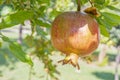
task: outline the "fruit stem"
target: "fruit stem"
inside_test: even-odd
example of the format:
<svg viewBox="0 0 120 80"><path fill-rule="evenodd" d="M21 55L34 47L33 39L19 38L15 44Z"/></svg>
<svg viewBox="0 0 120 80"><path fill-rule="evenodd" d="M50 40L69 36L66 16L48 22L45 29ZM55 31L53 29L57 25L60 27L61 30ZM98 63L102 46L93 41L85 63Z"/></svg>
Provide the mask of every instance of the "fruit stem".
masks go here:
<svg viewBox="0 0 120 80"><path fill-rule="evenodd" d="M89 0L90 3L93 8L94 6L94 5L93 1Z"/></svg>
<svg viewBox="0 0 120 80"><path fill-rule="evenodd" d="M80 0L77 0L77 11L81 11L81 7Z"/></svg>

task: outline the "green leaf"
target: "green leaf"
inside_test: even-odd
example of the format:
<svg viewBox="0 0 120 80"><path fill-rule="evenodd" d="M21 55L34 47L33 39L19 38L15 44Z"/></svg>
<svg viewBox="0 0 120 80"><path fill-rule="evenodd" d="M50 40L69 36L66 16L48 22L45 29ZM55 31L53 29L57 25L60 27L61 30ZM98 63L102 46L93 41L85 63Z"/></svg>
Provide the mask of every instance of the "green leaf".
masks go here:
<svg viewBox="0 0 120 80"><path fill-rule="evenodd" d="M97 22L99 23L100 29L100 33L104 36L109 37L110 35L108 31L109 29L107 27L106 21L105 23L101 18L97 18Z"/></svg>
<svg viewBox="0 0 120 80"><path fill-rule="evenodd" d="M94 0L94 4L95 3L103 5L105 2L105 0Z"/></svg>
<svg viewBox="0 0 120 80"><path fill-rule="evenodd" d="M105 26L101 25L100 26L100 32L103 36L108 37L110 37L110 35L108 31L106 30Z"/></svg>
<svg viewBox="0 0 120 80"><path fill-rule="evenodd" d="M2 40L7 42L11 43L11 40L7 37L3 35L1 35Z"/></svg>
<svg viewBox="0 0 120 80"><path fill-rule="evenodd" d="M0 6L0 16L5 16L11 13L12 11L13 13L14 7L13 9L13 5L9 4L3 4L1 5Z"/></svg>
<svg viewBox="0 0 120 80"><path fill-rule="evenodd" d="M3 0L0 0L0 4L4 3L3 2Z"/></svg>
<svg viewBox="0 0 120 80"><path fill-rule="evenodd" d="M27 63L32 66L33 66L33 63L30 57L22 50L21 45L15 42L12 42L11 39L10 41L8 37L4 36L2 36L2 39L7 42L9 43L9 47L13 55L18 59L23 62Z"/></svg>
<svg viewBox="0 0 120 80"><path fill-rule="evenodd" d="M112 27L107 21L104 17L99 17L101 18L97 18L98 23L101 25L105 26L105 28L109 30L113 28Z"/></svg>
<svg viewBox="0 0 120 80"><path fill-rule="evenodd" d="M33 12L31 11L18 11L18 12L11 14L3 18L2 22L0 24L0 29L8 28L19 24L24 22L26 20L32 19L33 17Z"/></svg>
<svg viewBox="0 0 120 80"><path fill-rule="evenodd" d="M48 27L47 28L51 26L50 23L46 22L48 21L39 20L41 19L37 20L39 19L35 20L35 23L40 26L44 27Z"/></svg>
<svg viewBox="0 0 120 80"><path fill-rule="evenodd" d="M47 39L46 38L45 36L48 34L39 26L36 26L36 31L38 35L40 35L43 39Z"/></svg>
<svg viewBox="0 0 120 80"><path fill-rule="evenodd" d="M26 44L31 48L35 46L35 44L34 37L29 35L28 34L24 40L25 44Z"/></svg>
<svg viewBox="0 0 120 80"><path fill-rule="evenodd" d="M116 7L109 5L106 7L109 8L111 10L116 11L114 12L119 12L120 14L120 9Z"/></svg>
<svg viewBox="0 0 120 80"><path fill-rule="evenodd" d="M0 42L0 49L2 46L2 42Z"/></svg>
<svg viewBox="0 0 120 80"><path fill-rule="evenodd" d="M37 11L37 16L40 17L45 17L45 13L46 15L45 11L47 7L48 6L43 5L41 7L40 5L40 9L39 7Z"/></svg>
<svg viewBox="0 0 120 80"><path fill-rule="evenodd" d="M89 1L87 0L81 0L81 5L83 5ZM76 1L77 1L78 0L76 0Z"/></svg>
<svg viewBox="0 0 120 80"><path fill-rule="evenodd" d="M55 9L54 8L50 14L50 16L51 18L56 16L62 13L63 12L58 11Z"/></svg>
<svg viewBox="0 0 120 80"><path fill-rule="evenodd" d="M46 8L46 6L41 6L39 9L40 12L44 12L44 11Z"/></svg>
<svg viewBox="0 0 120 80"><path fill-rule="evenodd" d="M105 0L104 6L105 5L106 6L110 4L111 0Z"/></svg>
<svg viewBox="0 0 120 80"><path fill-rule="evenodd" d="M112 13L104 12L101 14L104 16L105 22L106 20L108 24L112 26L116 26L120 24L120 16Z"/></svg>
<svg viewBox="0 0 120 80"><path fill-rule="evenodd" d="M119 5L119 0L113 0L115 1L112 0L111 1L110 5Z"/></svg>
<svg viewBox="0 0 120 80"><path fill-rule="evenodd" d="M105 58L103 58L102 62L97 65L101 66L106 66L108 64L109 58L108 56L105 56Z"/></svg>
<svg viewBox="0 0 120 80"><path fill-rule="evenodd" d="M48 4L49 5L50 4L50 0L37 0L39 4Z"/></svg>
<svg viewBox="0 0 120 80"><path fill-rule="evenodd" d="M109 30L113 29L111 28L120 24L120 16L112 13L105 12L101 13L102 15L102 17L98 18L97 19L98 23L99 21L101 33L105 36L109 37L109 34L107 30Z"/></svg>

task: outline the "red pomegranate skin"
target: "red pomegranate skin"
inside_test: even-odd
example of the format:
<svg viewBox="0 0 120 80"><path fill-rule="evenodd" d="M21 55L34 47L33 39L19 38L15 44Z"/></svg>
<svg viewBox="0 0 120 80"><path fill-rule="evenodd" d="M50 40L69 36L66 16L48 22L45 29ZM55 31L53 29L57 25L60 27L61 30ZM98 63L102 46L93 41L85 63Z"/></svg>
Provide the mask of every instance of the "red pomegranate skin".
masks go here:
<svg viewBox="0 0 120 80"><path fill-rule="evenodd" d="M83 57L90 54L98 47L99 43L99 28L98 24L94 18L87 14L79 12L65 12L61 14L56 17L52 24L51 33L51 40L54 47L63 53L67 55L74 54L79 55L77 56Z"/></svg>

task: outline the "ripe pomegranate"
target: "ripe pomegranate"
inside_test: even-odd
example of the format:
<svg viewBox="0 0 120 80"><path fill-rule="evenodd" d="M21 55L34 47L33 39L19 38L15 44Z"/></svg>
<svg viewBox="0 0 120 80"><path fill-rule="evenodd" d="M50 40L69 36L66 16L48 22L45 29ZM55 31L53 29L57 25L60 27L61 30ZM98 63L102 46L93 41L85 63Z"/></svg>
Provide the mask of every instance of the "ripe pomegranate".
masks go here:
<svg viewBox="0 0 120 80"><path fill-rule="evenodd" d="M87 14L80 12L65 12L61 14L56 17L52 24L51 35L51 40L54 47L63 53L66 54L66 58L65 59L60 61L61 62L63 62L63 64L69 63L76 67L76 65L79 69L78 61L78 58L81 57L82 57L86 56L90 54L98 47L99 43L99 29L98 24L94 18Z"/></svg>

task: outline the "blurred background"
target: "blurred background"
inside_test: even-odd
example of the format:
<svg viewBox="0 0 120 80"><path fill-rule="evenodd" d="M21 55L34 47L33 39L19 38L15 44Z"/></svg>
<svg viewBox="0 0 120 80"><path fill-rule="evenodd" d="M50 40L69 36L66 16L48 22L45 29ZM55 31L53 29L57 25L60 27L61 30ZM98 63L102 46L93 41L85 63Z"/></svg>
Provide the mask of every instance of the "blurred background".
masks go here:
<svg viewBox="0 0 120 80"><path fill-rule="evenodd" d="M66 65L62 65L58 63L57 62L65 57L66 56L62 54L51 45L50 36L50 34L51 24L55 17L59 14L66 11L76 11L77 3L76 5L76 0L0 0L0 80L120 80L120 65L119 67L120 61L120 14L120 4L119 0L93 0L95 6L101 14L102 17L98 18L97 20L100 25L101 37L100 45L96 51L95 50L91 56L90 54L90 56L92 60L93 61L88 64L85 60L79 59L80 70L78 70L72 66L68 64ZM86 8L91 6L89 0L81 0L81 5L82 11ZM110 13L111 14L107 16L103 14L104 12ZM105 21L103 22L99 21L101 20Z"/></svg>

